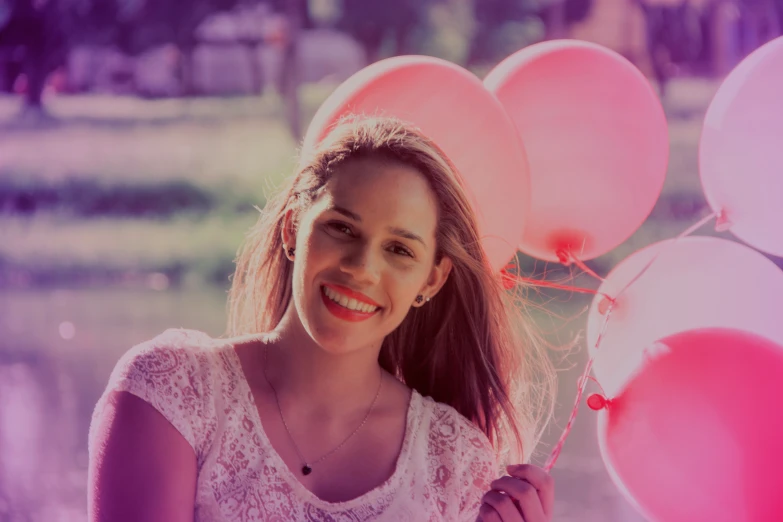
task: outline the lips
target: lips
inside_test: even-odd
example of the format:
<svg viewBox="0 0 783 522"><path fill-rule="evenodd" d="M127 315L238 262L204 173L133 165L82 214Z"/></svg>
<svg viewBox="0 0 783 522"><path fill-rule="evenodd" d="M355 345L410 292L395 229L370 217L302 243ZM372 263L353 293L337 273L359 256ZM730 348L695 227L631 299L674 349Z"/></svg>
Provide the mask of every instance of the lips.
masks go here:
<svg viewBox="0 0 783 522"><path fill-rule="evenodd" d="M377 303L365 295L342 286L329 284L321 287L321 296L325 306L333 315L341 319L353 322L363 321L376 315L381 308Z"/></svg>
<svg viewBox="0 0 783 522"><path fill-rule="evenodd" d="M335 293L340 294L350 299L354 299L360 303L366 304L377 308L381 308L381 305L362 293L341 285L338 285L329 283L323 286Z"/></svg>

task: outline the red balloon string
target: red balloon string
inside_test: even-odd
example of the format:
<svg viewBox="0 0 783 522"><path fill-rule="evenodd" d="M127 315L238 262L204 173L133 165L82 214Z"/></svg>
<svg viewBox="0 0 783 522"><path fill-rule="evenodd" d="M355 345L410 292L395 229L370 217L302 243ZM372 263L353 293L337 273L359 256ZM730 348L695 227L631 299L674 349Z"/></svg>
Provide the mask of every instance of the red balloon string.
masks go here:
<svg viewBox="0 0 783 522"><path fill-rule="evenodd" d="M524 277L511 273L511 269L515 267L514 263L509 263L501 272L503 282L506 289L510 289L519 283L524 283L529 285L573 292L590 294L595 295L599 293L598 291L593 289L561 284L542 280ZM574 263L586 273L603 283L604 279L597 274L568 251L559 251L558 256L564 264Z"/></svg>
<svg viewBox="0 0 783 522"><path fill-rule="evenodd" d="M591 269L582 261L569 250L565 255L566 255L569 263L573 263L586 273L589 275L602 282L605 280L601 277Z"/></svg>
<svg viewBox="0 0 783 522"><path fill-rule="evenodd" d="M570 417L562 435L553 449L544 467L548 473L555 464L560 454L575 421L579 408L589 377L594 361L594 355L589 358L583 372L578 381L578 387L577 396ZM611 298L602 325L601 330L596 341L596 350L598 349L604 336L608 323L616 301Z"/></svg>
<svg viewBox="0 0 783 522"><path fill-rule="evenodd" d="M606 396L606 394L603 388L599 382L592 376L587 377L594 382L599 388L604 396Z"/></svg>
<svg viewBox="0 0 783 522"><path fill-rule="evenodd" d="M690 235L697 230L713 219L717 218L723 213L722 212L714 212L706 216L696 223L674 238L669 245L670 246L674 244L681 239ZM656 253L637 275L628 282L617 294L616 300L621 295L634 283L645 274L652 265L666 248L660 248Z"/></svg>
<svg viewBox="0 0 783 522"><path fill-rule="evenodd" d="M604 294L605 299L602 304L605 308L604 319L594 347L593 354L589 359L582 374L577 382L578 386L577 396L570 416L562 435L553 449L544 467L547 472L551 470L558 458L575 421L586 386L589 380L597 381L589 375L593 365L595 356L602 342L613 310L618 298L649 269L665 248L661 248L637 275L633 278L613 297ZM719 222L716 227L725 226L725 222L720 222L721 219L725 220L725 214L721 211L710 214L677 236L671 244L693 233L714 218L718 218ZM608 407L611 403L611 398L605 397L604 407Z"/></svg>

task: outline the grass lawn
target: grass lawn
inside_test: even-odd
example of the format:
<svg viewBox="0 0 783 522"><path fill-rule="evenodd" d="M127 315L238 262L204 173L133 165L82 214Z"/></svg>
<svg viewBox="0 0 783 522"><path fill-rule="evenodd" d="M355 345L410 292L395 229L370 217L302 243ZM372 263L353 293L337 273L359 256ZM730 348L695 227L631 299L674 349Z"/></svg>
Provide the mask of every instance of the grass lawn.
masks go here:
<svg viewBox="0 0 783 522"><path fill-rule="evenodd" d="M95 219L85 222L74 220L58 220L49 216L33 219L3 219L3 241L0 245L0 258L16 266L54 267L103 266L123 267L130 270L140 266L149 271L161 270L172 265L185 262L206 270L215 270L214 263L232 260L246 232L255 221L254 214L209 216L199 220L180 218L163 221L119 219Z"/></svg>
<svg viewBox="0 0 783 522"><path fill-rule="evenodd" d="M0 172L3 178L56 184L70 178L91 179L112 184L161 182L184 179L197 186L214 189L228 185L256 191L263 186L262 180L273 180L286 174L292 167L295 155L295 144L281 121L274 117L238 116L204 120L197 117L185 117L158 122L142 119L119 123L107 123L95 120L75 121L31 131L3 131L0 143ZM93 100L83 99L82 103L89 109Z"/></svg>
<svg viewBox="0 0 783 522"><path fill-rule="evenodd" d="M235 184L256 190L268 180L272 183L289 172L294 163L297 144L288 131L284 121L280 97L271 92L261 97L205 98L153 100L116 96L73 96L53 97L46 102L47 111L54 117L52 123L31 127L18 125L19 99L12 97L0 97L0 178L20 177L26 180L58 181L68 177L92 178L113 183L128 182L163 181L182 178L207 187ZM314 84L301 89L302 118L308 123L319 105L333 90L334 84Z"/></svg>

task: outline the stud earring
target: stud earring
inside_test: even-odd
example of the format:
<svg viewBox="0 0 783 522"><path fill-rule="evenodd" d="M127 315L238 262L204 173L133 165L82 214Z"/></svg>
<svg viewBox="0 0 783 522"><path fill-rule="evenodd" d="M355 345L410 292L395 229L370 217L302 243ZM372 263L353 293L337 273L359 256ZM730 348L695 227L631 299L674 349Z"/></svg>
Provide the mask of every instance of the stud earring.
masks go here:
<svg viewBox="0 0 783 522"><path fill-rule="evenodd" d="M285 251L290 258L294 257L295 249L294 247L288 248L286 250L286 246L284 244L283 247Z"/></svg>
<svg viewBox="0 0 783 522"><path fill-rule="evenodd" d="M425 297L421 295L418 295L415 300L416 300L416 302L420 304L421 303L426 299L427 302L431 301L429 297Z"/></svg>

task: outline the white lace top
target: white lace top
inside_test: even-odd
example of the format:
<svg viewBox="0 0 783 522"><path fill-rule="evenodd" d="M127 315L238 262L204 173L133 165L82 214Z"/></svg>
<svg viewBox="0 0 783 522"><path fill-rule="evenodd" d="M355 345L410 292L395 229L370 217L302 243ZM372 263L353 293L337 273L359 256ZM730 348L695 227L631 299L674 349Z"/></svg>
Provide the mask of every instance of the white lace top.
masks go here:
<svg viewBox="0 0 783 522"><path fill-rule="evenodd" d="M132 348L118 362L111 375L107 388L95 407L89 438L89 452L93 452L95 428L109 392L115 390L128 391L151 404L176 428L196 452L198 474L194 520L198 522L303 521L475 521L483 494L488 490L490 482L499 476L496 455L485 435L455 410L412 391L403 445L392 476L380 486L352 500L334 503L321 500L300 483L271 445L263 430L249 386L242 373L239 358L228 343L194 330L170 329L153 339Z"/></svg>

